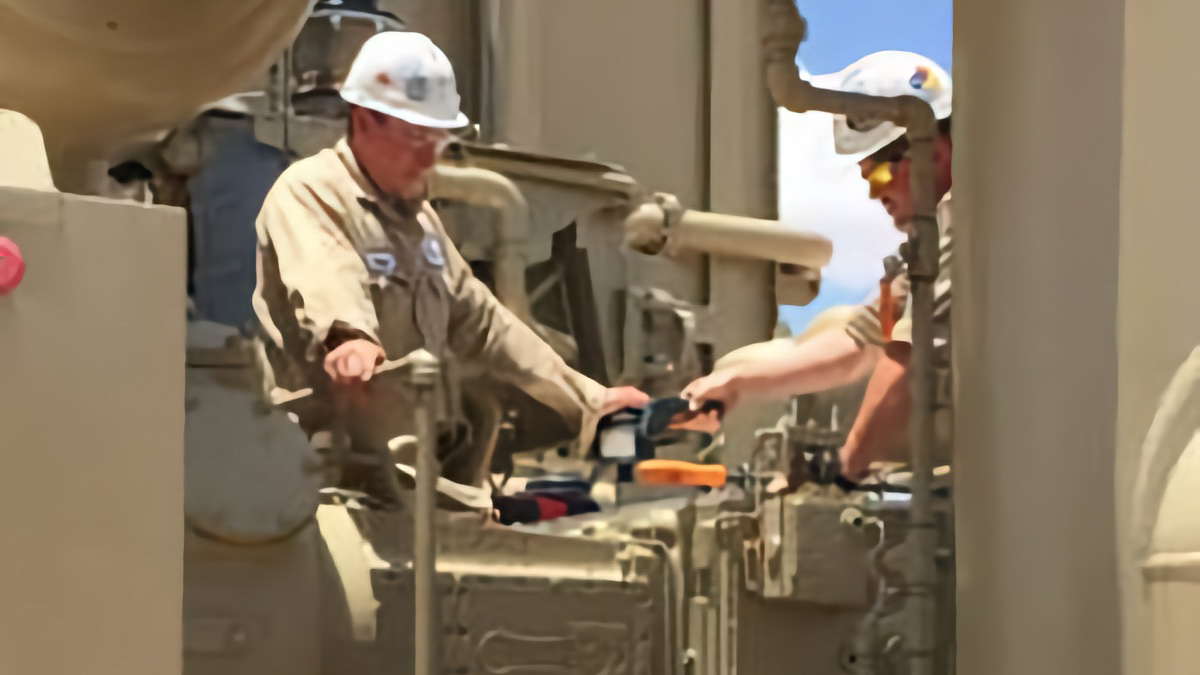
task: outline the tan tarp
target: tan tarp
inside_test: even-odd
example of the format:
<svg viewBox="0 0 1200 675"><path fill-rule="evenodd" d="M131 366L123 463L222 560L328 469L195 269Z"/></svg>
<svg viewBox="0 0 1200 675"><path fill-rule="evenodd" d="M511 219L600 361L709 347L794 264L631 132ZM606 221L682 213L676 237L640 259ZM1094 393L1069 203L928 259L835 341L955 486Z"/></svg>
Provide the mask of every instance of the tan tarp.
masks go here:
<svg viewBox="0 0 1200 675"><path fill-rule="evenodd" d="M52 155L69 146L93 147L177 122L202 105L240 89L261 78L272 61L297 34L312 2L307 0L0 0L0 107L23 112L40 124Z"/></svg>

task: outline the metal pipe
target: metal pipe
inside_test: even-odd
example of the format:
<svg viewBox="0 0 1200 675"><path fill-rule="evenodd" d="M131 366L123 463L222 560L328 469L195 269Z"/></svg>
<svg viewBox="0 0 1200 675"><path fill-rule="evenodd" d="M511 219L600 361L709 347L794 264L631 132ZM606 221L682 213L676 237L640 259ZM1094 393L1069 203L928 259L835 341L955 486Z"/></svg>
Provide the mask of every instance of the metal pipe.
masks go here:
<svg viewBox="0 0 1200 675"><path fill-rule="evenodd" d="M408 357L407 383L415 393L415 428L418 444L416 477L414 551L413 560L415 591L414 612L415 616L414 675L437 675L440 671L441 632L438 612L436 526L436 506L437 482L440 470L436 453L436 388L440 373L439 360L428 351L418 350Z"/></svg>
<svg viewBox="0 0 1200 675"><path fill-rule="evenodd" d="M495 270L495 290L497 298L524 323L534 326L525 280L526 264L523 246L529 239L531 231L529 208L521 192L510 179L494 171L472 167L452 166L440 163L435 167L432 188L435 197L451 199L497 210L500 218L493 258Z"/></svg>
<svg viewBox="0 0 1200 675"><path fill-rule="evenodd" d="M915 550L908 573L909 622L907 644L911 675L932 675L934 667L936 612L935 598L937 533L931 492L933 436L934 377L932 355L933 284L939 268L939 233L936 217L937 200L933 156L938 124L930 106L918 97L876 97L817 88L800 78L795 58L807 26L792 0L764 0L768 21L763 40L767 58L767 84L776 103L794 112L818 111L847 115L855 119L889 121L905 127L911 150L910 184L914 202L914 226L906 252L913 314L912 354L909 367L913 404L910 438L912 471L911 530Z"/></svg>
<svg viewBox="0 0 1200 675"><path fill-rule="evenodd" d="M829 264L832 253L832 244L828 239L818 234L791 229L777 221L681 209L670 196L660 195L656 202L647 202L636 209L625 221L626 241L630 247L643 253L656 254L663 250L690 249L714 255L765 260L817 269Z"/></svg>
<svg viewBox="0 0 1200 675"><path fill-rule="evenodd" d="M875 662L875 654L877 650L878 622L883 613L887 598L888 588L887 579L880 569L882 565L882 557L887 548L885 525L881 519L875 518L867 524L876 526L880 540L868 555L869 569L876 578L876 598L871 608L859 623L854 641L855 663L854 671L856 675L876 675Z"/></svg>
<svg viewBox="0 0 1200 675"><path fill-rule="evenodd" d="M483 142L497 142L497 135L495 94L498 75L496 69L498 58L497 49L501 38L500 11L496 0L479 0L477 7L477 15L479 23L480 75L479 88L479 115L480 137Z"/></svg>
<svg viewBox="0 0 1200 675"><path fill-rule="evenodd" d="M685 611L685 599L678 585L684 577L682 566L666 544L659 540L635 538L630 540L631 544L648 549L662 560L664 582L665 636L668 662L663 675L672 675L679 670L679 661L673 659L674 655L684 654L685 638L683 634L682 618Z"/></svg>

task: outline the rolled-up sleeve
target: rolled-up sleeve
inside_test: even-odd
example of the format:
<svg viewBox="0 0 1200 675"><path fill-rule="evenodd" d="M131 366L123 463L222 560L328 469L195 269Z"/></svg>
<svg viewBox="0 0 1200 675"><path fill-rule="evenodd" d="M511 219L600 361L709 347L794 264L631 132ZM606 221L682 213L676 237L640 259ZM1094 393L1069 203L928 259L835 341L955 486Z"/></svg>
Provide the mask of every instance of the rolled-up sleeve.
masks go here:
<svg viewBox="0 0 1200 675"><path fill-rule="evenodd" d="M315 361L332 340L361 337L378 342L378 321L370 293L366 268L361 258L339 225L337 209L302 181L287 180L286 173L267 196L257 222L259 245L259 288L254 297L255 310L264 328L279 344L293 354L301 353L308 362Z"/></svg>
<svg viewBox="0 0 1200 675"><path fill-rule="evenodd" d="M544 340L500 303L486 286L472 274L470 268L455 248L447 242L447 268L451 302L449 341L452 350L461 358L487 364L493 375L518 387L535 399L554 410L578 433L580 449L590 445L607 388L572 369Z"/></svg>

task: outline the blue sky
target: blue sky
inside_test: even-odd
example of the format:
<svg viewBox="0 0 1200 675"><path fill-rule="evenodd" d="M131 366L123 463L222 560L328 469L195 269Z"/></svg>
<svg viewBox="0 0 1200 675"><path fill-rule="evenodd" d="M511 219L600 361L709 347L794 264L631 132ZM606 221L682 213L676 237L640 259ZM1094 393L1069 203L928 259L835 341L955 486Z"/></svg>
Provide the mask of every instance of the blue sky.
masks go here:
<svg viewBox="0 0 1200 675"><path fill-rule="evenodd" d="M838 71L864 55L883 50L905 50L924 54L949 71L951 66L952 24L952 0L798 0L797 5L808 22L809 32L807 40L801 45L800 57L810 73L821 74Z"/></svg>
<svg viewBox="0 0 1200 675"><path fill-rule="evenodd" d="M797 333L814 315L831 306L862 302L875 288L882 271L881 261L902 240L881 208L867 200L864 185L855 166L847 164L832 153L829 116L818 113L797 114L780 112L780 214L782 221L817 230L834 241L834 259L825 273L820 296L807 307L781 307L780 316ZM904 50L922 53L951 71L953 0L797 0L797 4L808 23L808 39L801 45L798 60L806 71L814 75L836 72L865 55L882 50Z"/></svg>

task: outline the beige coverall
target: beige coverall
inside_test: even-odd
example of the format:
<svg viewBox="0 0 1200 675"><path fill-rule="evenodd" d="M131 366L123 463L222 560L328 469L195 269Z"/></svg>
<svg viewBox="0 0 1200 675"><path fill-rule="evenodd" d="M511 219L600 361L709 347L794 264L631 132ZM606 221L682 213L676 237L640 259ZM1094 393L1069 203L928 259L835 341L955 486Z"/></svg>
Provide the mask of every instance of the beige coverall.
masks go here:
<svg viewBox="0 0 1200 675"><path fill-rule="evenodd" d="M267 359L277 386L292 390L307 386L327 395L329 380L323 371L324 356L343 341L361 337L382 345L388 360L399 359L422 347L441 357L448 349L461 360L481 362L498 378L511 383L560 414L579 435L582 448L589 444L607 388L573 370L528 327L507 310L476 277L449 240L438 217L427 201L400 202L382 195L362 173L345 139L335 147L291 165L269 192L257 222L259 279L252 304L265 332ZM395 377L373 378L365 402L345 410L346 430L355 449L379 449L396 436L413 433L410 397ZM310 434L331 429L335 413L327 403L300 413L302 427ZM318 401L334 400L321 394Z"/></svg>

